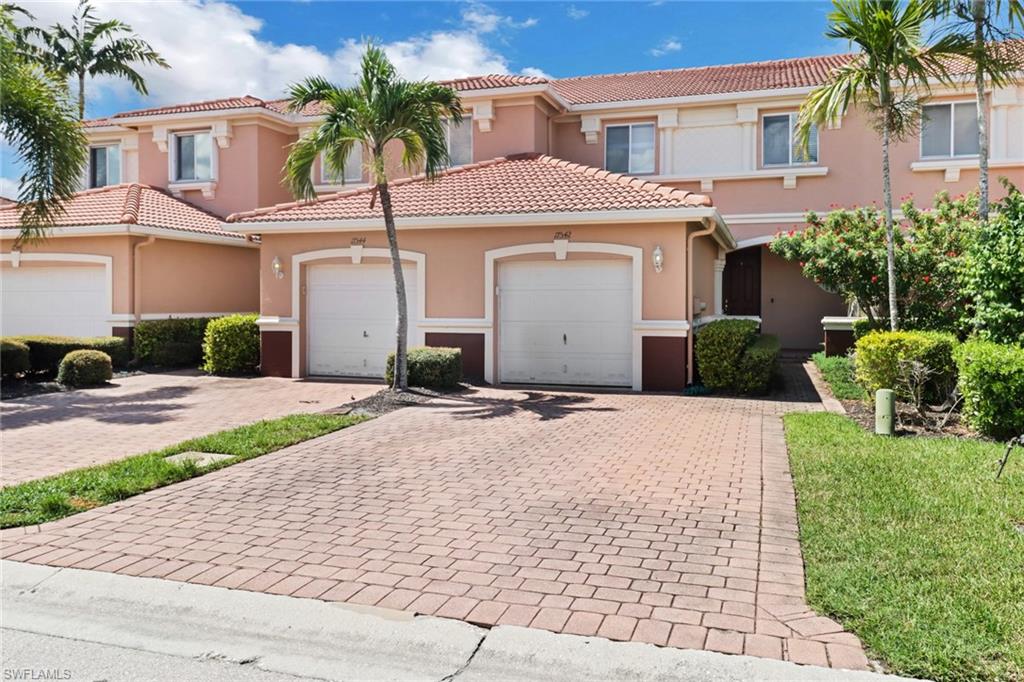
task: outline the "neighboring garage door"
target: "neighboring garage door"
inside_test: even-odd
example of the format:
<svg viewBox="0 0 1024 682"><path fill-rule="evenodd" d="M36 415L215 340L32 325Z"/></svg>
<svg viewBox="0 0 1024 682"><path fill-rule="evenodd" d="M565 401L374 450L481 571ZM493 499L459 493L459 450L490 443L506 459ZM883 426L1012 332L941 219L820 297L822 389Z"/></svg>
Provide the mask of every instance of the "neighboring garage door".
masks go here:
<svg viewBox="0 0 1024 682"><path fill-rule="evenodd" d="M307 284L308 338L308 373L312 375L328 375L370 377L384 377L387 354L394 350L397 313L391 264L315 265L308 268ZM418 298L415 267L404 267L410 339L417 320Z"/></svg>
<svg viewBox="0 0 1024 682"><path fill-rule="evenodd" d="M105 336L111 333L106 271L103 266L63 266L45 267L23 266L18 268L4 267L0 279L2 294L2 315L0 332L5 335L38 334L50 334L80 336Z"/></svg>
<svg viewBox="0 0 1024 682"><path fill-rule="evenodd" d="M507 383L523 383L622 386L632 386L632 265L628 261L598 260L594 261L512 262L499 266L499 331L500 380Z"/></svg>

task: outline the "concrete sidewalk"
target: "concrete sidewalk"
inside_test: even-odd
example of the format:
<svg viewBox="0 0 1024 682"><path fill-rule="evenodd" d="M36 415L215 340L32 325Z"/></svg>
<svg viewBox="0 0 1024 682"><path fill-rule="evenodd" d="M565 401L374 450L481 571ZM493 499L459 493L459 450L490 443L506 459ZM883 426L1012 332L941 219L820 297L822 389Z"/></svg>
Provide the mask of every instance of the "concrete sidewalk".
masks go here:
<svg viewBox="0 0 1024 682"><path fill-rule="evenodd" d="M747 657L620 642L506 626L484 629L459 621L375 608L73 569L65 569L1 561L3 628L15 634L3 639L3 669L68 669L73 680L101 671L108 680L137 680L140 668L159 678L159 670L190 670L189 665L201 665L205 679L273 680L288 675L302 679L501 680L587 679L712 681L799 680L875 681L903 679L861 672L839 671Z"/></svg>

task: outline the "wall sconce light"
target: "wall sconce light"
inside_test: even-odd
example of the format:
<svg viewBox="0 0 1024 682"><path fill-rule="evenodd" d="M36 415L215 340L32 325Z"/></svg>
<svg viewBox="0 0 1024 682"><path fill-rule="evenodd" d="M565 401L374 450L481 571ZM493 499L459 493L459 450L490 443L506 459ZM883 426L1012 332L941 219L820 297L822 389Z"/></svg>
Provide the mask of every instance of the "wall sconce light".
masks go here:
<svg viewBox="0 0 1024 682"><path fill-rule="evenodd" d="M279 279L283 279L285 275L284 274L282 263L279 257L275 256L271 263L271 268L274 274L275 278Z"/></svg>
<svg viewBox="0 0 1024 682"><path fill-rule="evenodd" d="M11 261L12 267L17 268L19 267L22 253L20 248L12 248L11 253Z"/></svg>
<svg viewBox="0 0 1024 682"><path fill-rule="evenodd" d="M655 272L659 273L662 271L664 263L664 255L661 245L656 245L652 254L652 262Z"/></svg>

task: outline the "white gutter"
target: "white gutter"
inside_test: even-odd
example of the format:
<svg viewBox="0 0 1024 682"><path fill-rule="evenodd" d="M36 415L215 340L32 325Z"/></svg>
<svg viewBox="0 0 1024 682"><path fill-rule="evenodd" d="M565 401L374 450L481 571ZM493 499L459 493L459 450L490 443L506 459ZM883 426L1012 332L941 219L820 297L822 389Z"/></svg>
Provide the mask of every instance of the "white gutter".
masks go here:
<svg viewBox="0 0 1024 682"><path fill-rule="evenodd" d="M573 225L588 224L680 222L712 219L724 229L729 231L715 207L688 207L664 209L642 209L610 211L558 212L446 216L396 217L396 227L404 229L426 229L492 227L518 225ZM243 234L283 232L363 231L384 229L382 219L378 217L349 219L240 222L221 222L222 229Z"/></svg>
<svg viewBox="0 0 1024 682"><path fill-rule="evenodd" d="M192 233L175 229L132 224L106 224L108 225L72 226L64 226L49 228L46 232L46 237L79 237L98 236L139 235L152 236L172 240L217 244L249 248L258 248L258 245L231 235L220 235L204 233ZM9 237L0 230L0 239ZM10 238L14 238L13 233Z"/></svg>

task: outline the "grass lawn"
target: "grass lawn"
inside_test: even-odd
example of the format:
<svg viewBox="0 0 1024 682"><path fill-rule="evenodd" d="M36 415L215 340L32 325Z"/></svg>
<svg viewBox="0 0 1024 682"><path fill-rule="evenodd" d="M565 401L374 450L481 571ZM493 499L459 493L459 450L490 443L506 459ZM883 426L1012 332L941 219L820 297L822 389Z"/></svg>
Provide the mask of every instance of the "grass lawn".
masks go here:
<svg viewBox="0 0 1024 682"><path fill-rule="evenodd" d="M897 673L940 680L1024 680L1024 534L1014 526L1024 523L1024 453L1015 452L1000 481L993 480L1002 446L968 439L908 438L888 439L870 435L844 416L825 413L787 415L785 425L797 495L809 603L817 612L837 618Z"/></svg>
<svg viewBox="0 0 1024 682"><path fill-rule="evenodd" d="M159 451L133 456L110 463L76 470L50 477L4 488L0 492L0 528L29 525L57 519L200 475L356 424L367 419L361 416L317 414L298 414L260 422L186 441ZM201 468L191 462L181 465L167 461L164 457L186 451L198 451L234 455L234 459L225 460Z"/></svg>
<svg viewBox="0 0 1024 682"><path fill-rule="evenodd" d="M817 352L811 357L837 399L846 400L861 400L867 397L866 392L854 380L854 370L852 360L846 356L836 356L826 357L824 352Z"/></svg>

